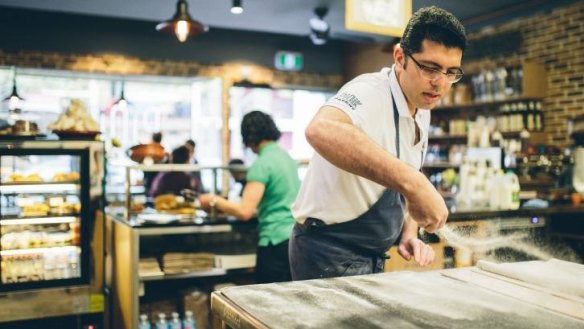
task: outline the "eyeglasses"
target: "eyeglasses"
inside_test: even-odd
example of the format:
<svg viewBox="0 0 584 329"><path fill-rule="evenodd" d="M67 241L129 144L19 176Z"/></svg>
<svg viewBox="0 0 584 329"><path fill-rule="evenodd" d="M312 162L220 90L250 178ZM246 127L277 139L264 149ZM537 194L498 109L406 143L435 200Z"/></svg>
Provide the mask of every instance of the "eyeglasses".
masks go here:
<svg viewBox="0 0 584 329"><path fill-rule="evenodd" d="M420 70L424 78L432 81L436 81L442 78L442 75L446 76L447 81L450 83L455 83L461 80L464 74L463 70L459 68L455 69L450 69L445 73L435 68L429 67L421 64L414 59L412 55L406 55L411 58Z"/></svg>

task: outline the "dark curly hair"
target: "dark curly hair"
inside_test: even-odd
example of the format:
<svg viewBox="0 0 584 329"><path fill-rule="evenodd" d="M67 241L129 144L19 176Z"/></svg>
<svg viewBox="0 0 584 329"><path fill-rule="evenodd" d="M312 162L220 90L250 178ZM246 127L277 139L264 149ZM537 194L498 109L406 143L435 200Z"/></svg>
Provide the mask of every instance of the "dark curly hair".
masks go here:
<svg viewBox="0 0 584 329"><path fill-rule="evenodd" d="M408 23L404 31L400 44L406 55L411 55L422 51L422 42L426 39L442 44L449 48L459 48L464 52L467 45L467 41L464 27L456 17L448 11L434 6L421 8L414 13Z"/></svg>
<svg viewBox="0 0 584 329"><path fill-rule="evenodd" d="M173 150L171 154L171 163L181 164L188 163L189 161L190 156L190 152L188 148L187 147L183 145Z"/></svg>
<svg viewBox="0 0 584 329"><path fill-rule="evenodd" d="M244 145L247 147L258 146L263 140L276 141L280 138L281 134L270 115L260 111L252 111L243 116L241 127L241 133Z"/></svg>

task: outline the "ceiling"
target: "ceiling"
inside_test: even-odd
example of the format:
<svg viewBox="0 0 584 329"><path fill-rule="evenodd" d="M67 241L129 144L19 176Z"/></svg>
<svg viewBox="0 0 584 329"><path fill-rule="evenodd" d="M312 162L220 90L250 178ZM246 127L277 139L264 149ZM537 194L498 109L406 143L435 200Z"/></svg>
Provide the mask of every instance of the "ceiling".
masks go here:
<svg viewBox="0 0 584 329"><path fill-rule="evenodd" d="M189 12L194 19L198 20L211 28L231 29L294 35L309 35L308 21L313 15L314 8L321 6L329 7L329 11L325 19L331 26L331 38L344 40L382 42L391 38L377 35L353 32L344 29L344 20L345 0L243 0L244 13L240 15L232 15L229 10L232 0L188 0ZM175 12L176 0L24 0L0 0L0 6L51 11L149 21L155 23L169 19ZM458 0L412 0L414 11L424 6L437 5L455 14L469 30L491 24L499 20L507 20L535 10L559 4L563 1L530 0L500 0L478 1ZM356 1L379 1L377 0L352 0Z"/></svg>

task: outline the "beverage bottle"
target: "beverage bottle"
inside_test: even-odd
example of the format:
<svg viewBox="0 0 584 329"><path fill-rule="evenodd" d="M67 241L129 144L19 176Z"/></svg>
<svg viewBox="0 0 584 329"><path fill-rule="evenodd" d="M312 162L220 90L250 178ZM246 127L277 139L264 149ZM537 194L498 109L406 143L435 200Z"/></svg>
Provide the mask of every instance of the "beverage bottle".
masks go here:
<svg viewBox="0 0 584 329"><path fill-rule="evenodd" d="M168 324L166 320L166 315L163 313L159 313L158 316L158 320L155 325L155 329L168 329Z"/></svg>
<svg viewBox="0 0 584 329"><path fill-rule="evenodd" d="M520 190L520 186L519 182L518 177L515 173L511 172L507 172L505 175L506 177L508 189L510 193L510 198L509 209L515 210L519 208L520 206L520 196L519 198Z"/></svg>
<svg viewBox="0 0 584 329"><path fill-rule="evenodd" d="M73 278L77 278L81 276L79 262L79 254L77 251L73 250L73 251L69 252L68 259L70 269L71 277Z"/></svg>
<svg viewBox="0 0 584 329"><path fill-rule="evenodd" d="M489 205L490 209L496 210L501 208L502 206L501 202L503 190L504 176L503 172L500 168L491 176L490 181L490 185L488 190L489 198Z"/></svg>
<svg viewBox="0 0 584 329"><path fill-rule="evenodd" d="M194 318L193 319L193 315L192 311L185 311L185 318L183 321L183 329L196 329L196 322Z"/></svg>
<svg viewBox="0 0 584 329"><path fill-rule="evenodd" d="M140 316L140 320L139 324L138 329L150 329L152 328L150 323L148 320L148 316L145 314L141 314Z"/></svg>
<svg viewBox="0 0 584 329"><path fill-rule="evenodd" d="M519 196L520 188L517 176L511 172L507 172L504 176L502 181L501 194L501 204L500 208L504 210L514 210L519 208L520 204Z"/></svg>
<svg viewBox="0 0 584 329"><path fill-rule="evenodd" d="M172 312L171 317L172 315L172 319L171 320L168 328L171 329L180 329L182 328L181 323L179 316L180 315L176 312Z"/></svg>

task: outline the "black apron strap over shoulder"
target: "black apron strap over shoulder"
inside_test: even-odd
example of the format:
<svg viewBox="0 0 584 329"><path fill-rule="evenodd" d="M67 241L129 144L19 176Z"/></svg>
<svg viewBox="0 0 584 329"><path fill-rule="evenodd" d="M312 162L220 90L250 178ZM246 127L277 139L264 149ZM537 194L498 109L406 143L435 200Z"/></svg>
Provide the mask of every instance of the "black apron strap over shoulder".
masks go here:
<svg viewBox="0 0 584 329"><path fill-rule="evenodd" d="M400 156L400 144L399 123L399 112L398 112L396 103L392 92L391 91L391 85L390 88L390 96L392 99L393 110L394 124L396 133L396 137L395 141L396 145L396 151L397 157L399 160Z"/></svg>

